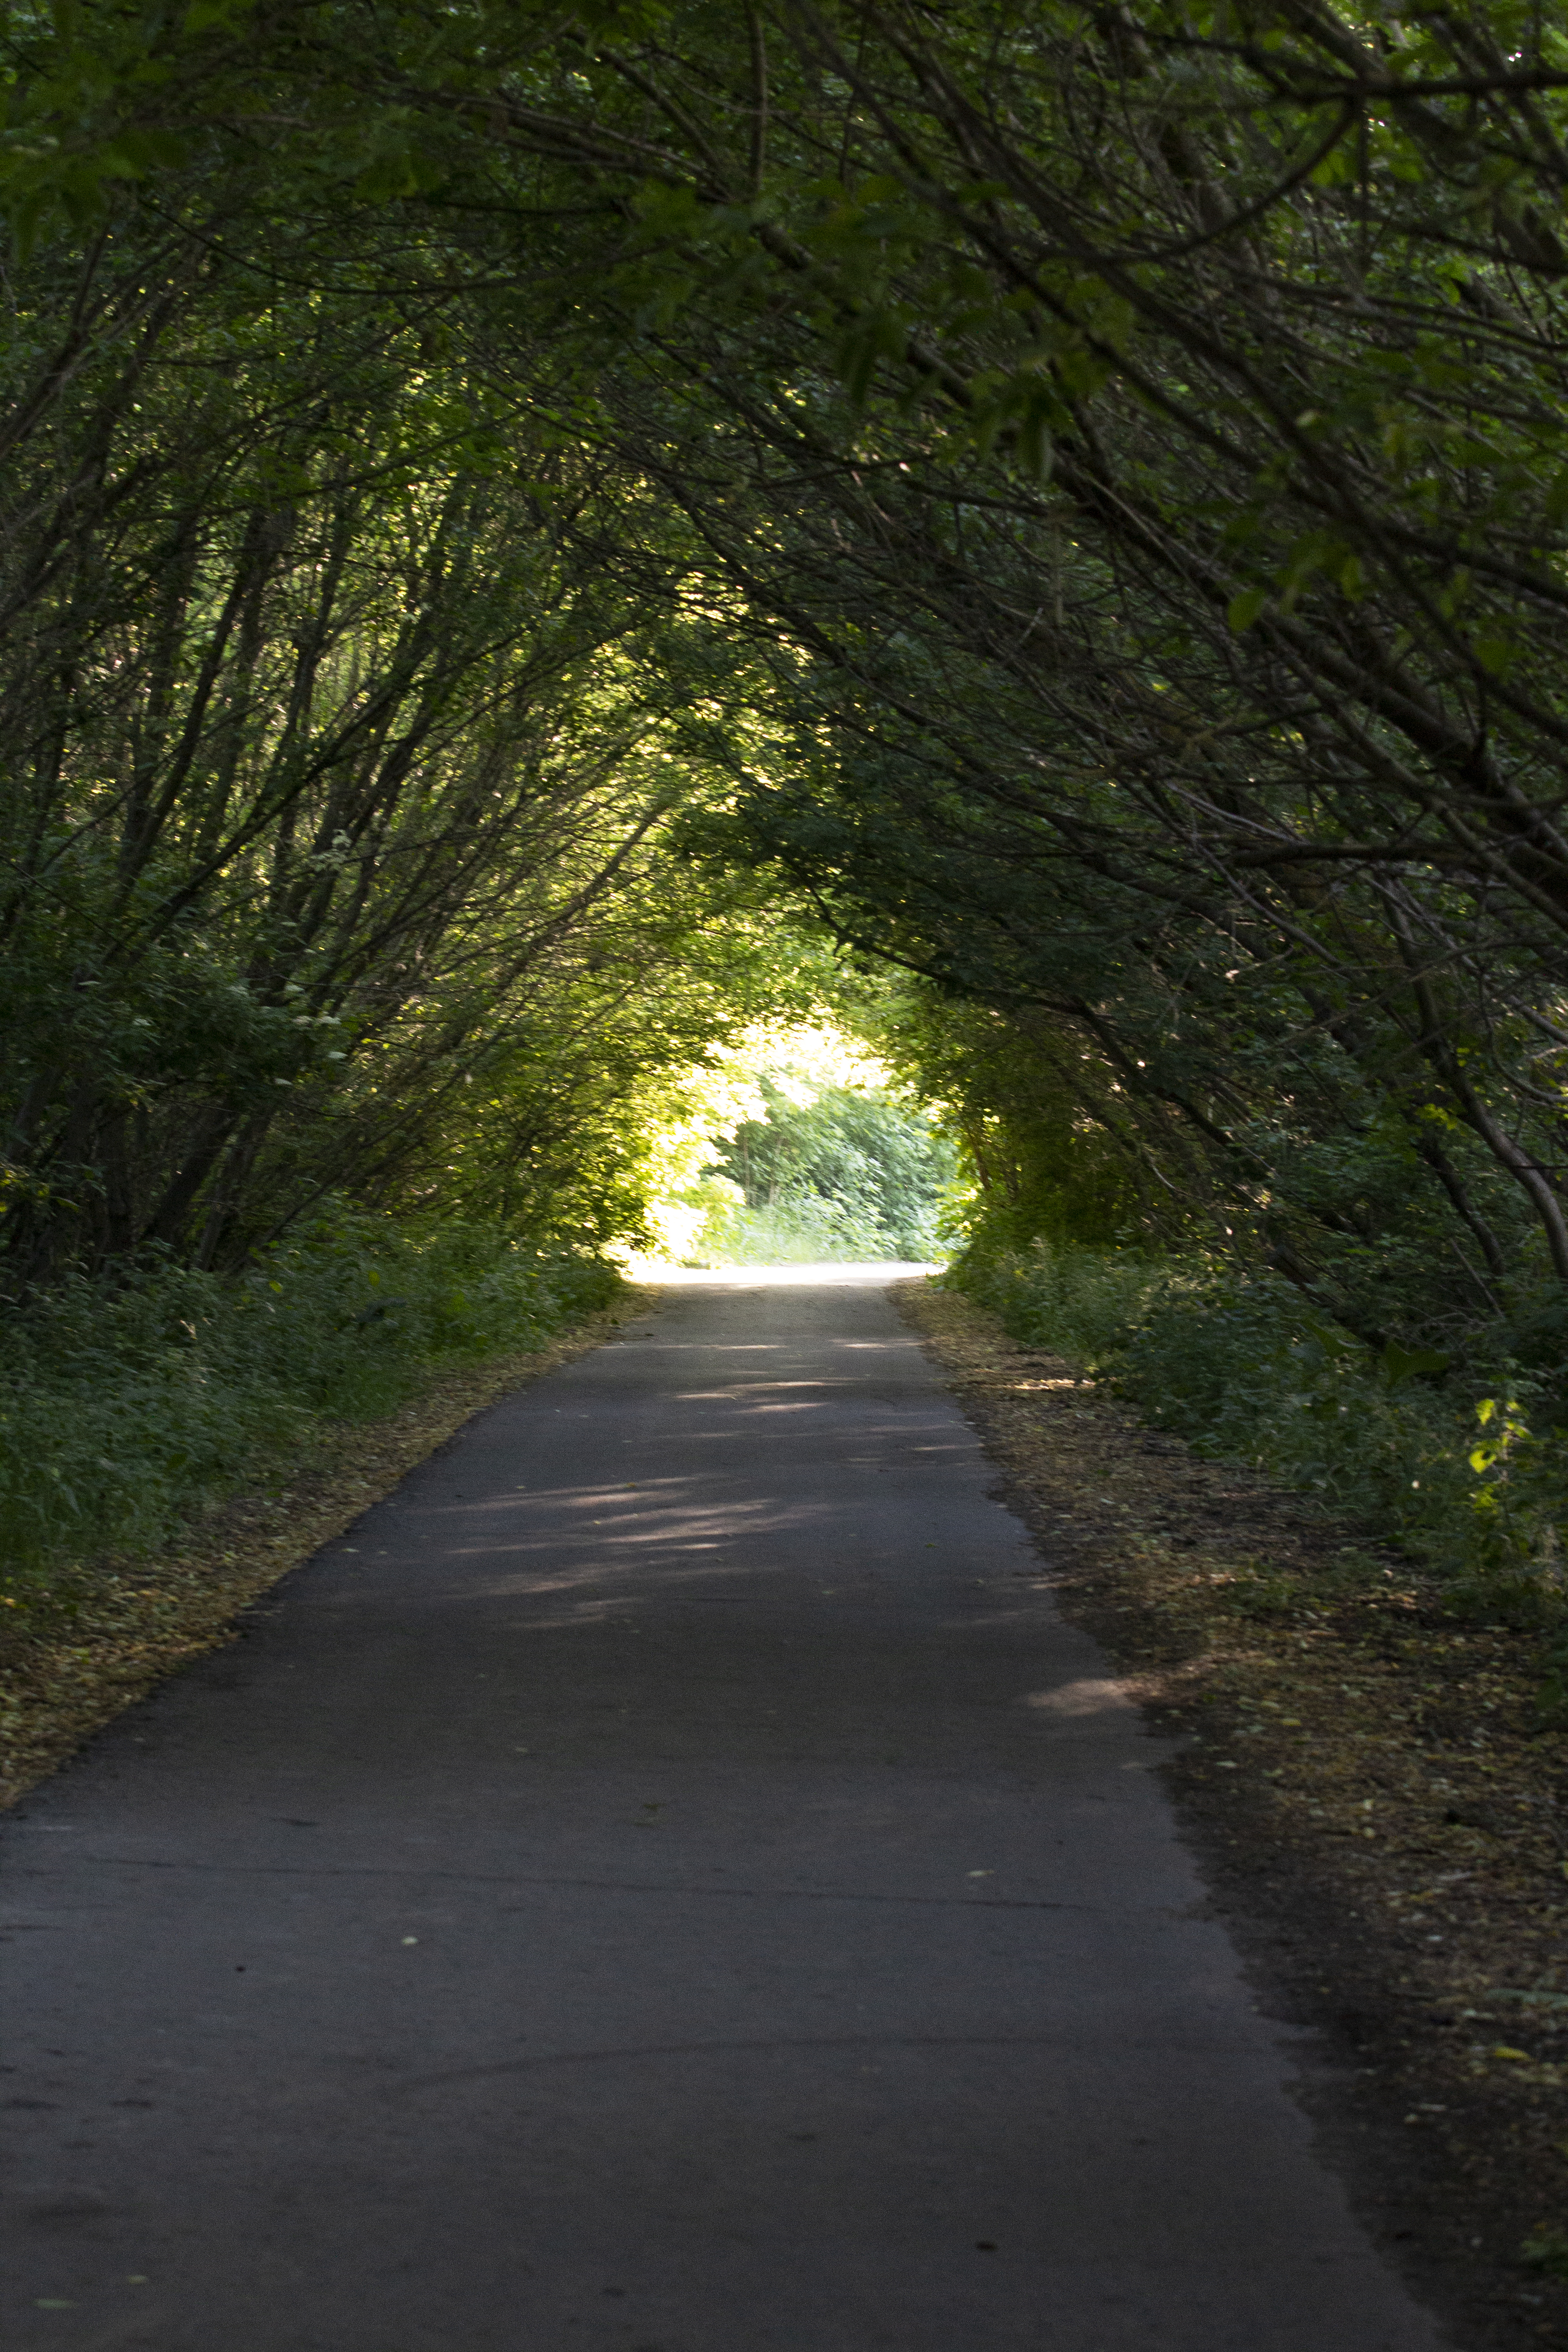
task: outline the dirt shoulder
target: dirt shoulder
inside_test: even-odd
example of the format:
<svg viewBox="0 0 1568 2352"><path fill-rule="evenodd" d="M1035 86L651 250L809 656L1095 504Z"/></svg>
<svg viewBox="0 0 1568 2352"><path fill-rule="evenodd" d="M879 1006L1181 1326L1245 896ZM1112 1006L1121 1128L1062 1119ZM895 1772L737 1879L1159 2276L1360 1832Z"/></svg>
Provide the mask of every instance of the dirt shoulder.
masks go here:
<svg viewBox="0 0 1568 2352"><path fill-rule="evenodd" d="M307 1455L201 1517L182 1544L150 1559L103 1558L86 1564L68 1580L69 1600L43 1630L0 1628L0 1808L8 1805L53 1770L103 1725L190 1659L233 1638L238 1619L256 1600L349 1526L479 1412L517 1388L596 1347L656 1298L657 1291L628 1285L608 1307L558 1335L545 1349L436 1374L416 1398L383 1420L322 1427Z"/></svg>
<svg viewBox="0 0 1568 2352"><path fill-rule="evenodd" d="M1313 2030L1330 2063L1309 2098L1326 2156L1345 2177L1363 2221L1468 2347L1568 2347L1568 1738L1536 1729L1537 1645L1527 1637L1447 1616L1439 1591L1405 1559L1233 1465L1204 1461L1052 1356L1009 1341L994 1318L955 1293L914 1281L894 1291L1005 1475L1007 1499L1038 1535L1065 1612L1100 1640L1163 1731L1184 1738L1170 1781L1212 1888L1271 2014Z"/></svg>

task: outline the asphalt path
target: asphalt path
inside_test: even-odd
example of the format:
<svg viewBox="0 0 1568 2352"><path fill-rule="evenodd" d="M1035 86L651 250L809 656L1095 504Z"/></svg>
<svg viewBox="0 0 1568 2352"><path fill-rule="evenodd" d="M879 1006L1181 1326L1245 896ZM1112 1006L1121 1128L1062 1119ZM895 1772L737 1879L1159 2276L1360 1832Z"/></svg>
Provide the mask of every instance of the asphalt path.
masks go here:
<svg viewBox="0 0 1568 2352"><path fill-rule="evenodd" d="M1288 2089L1304 2053L1258 2011L1154 1777L1161 1754L1091 1643L1058 1617L1026 1533L998 1502L976 1442L884 1295L887 1268L685 1279L615 1341L485 1412L256 1612L245 1640L172 1680L26 1803L5 1825L8 2347L26 2352L1435 2352L1447 2340L1362 2236Z"/></svg>

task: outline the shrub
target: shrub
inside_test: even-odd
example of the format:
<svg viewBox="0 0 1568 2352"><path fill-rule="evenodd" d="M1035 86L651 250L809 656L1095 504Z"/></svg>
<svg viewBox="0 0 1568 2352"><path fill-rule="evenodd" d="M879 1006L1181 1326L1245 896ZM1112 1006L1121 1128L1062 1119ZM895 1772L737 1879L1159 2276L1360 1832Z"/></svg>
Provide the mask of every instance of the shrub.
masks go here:
<svg viewBox="0 0 1568 2352"><path fill-rule="evenodd" d="M1162 1256L1037 1243L1022 1253L962 1261L952 1279L998 1314L1012 1337L1079 1360L1205 1455L1240 1459L1412 1546L1468 1582L1485 1606L1527 1615L1555 1612L1563 1591L1562 1529L1568 1514L1565 1434L1550 1427L1551 1391L1509 1354L1501 1333L1489 1360L1479 1350L1462 1364L1437 1351L1390 1342L1375 1352L1319 1311L1282 1277L1193 1254Z"/></svg>
<svg viewBox="0 0 1568 2352"><path fill-rule="evenodd" d="M414 1392L429 1368L529 1348L612 1297L619 1276L603 1262L563 1252L537 1253L484 1227L452 1223L415 1234L366 1215L329 1215L235 1281L150 1257L112 1283L79 1276L9 1312L0 1328L0 1531L7 1598L19 1603L44 1591L60 1567L96 1551L146 1549L167 1539L192 1510L276 1465L325 1422L372 1418Z"/></svg>
<svg viewBox="0 0 1568 2352"><path fill-rule="evenodd" d="M711 1215L698 1245L706 1255L737 1263L905 1259L926 1262L942 1254L939 1232L943 1193L954 1175L953 1150L921 1111L879 1089L820 1086L805 1104L765 1076L759 1083L767 1107L765 1118L745 1121L720 1151L716 1171L736 1187L742 1204Z"/></svg>

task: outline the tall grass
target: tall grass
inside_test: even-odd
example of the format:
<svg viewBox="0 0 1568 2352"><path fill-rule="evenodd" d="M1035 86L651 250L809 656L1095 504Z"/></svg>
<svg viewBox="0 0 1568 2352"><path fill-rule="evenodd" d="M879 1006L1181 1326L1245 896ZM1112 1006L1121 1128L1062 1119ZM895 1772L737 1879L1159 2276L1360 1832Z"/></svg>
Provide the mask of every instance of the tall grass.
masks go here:
<svg viewBox="0 0 1568 2352"><path fill-rule="evenodd" d="M1205 1455L1241 1460L1401 1541L1451 1574L1480 1581L1490 1594L1554 1608L1563 1592L1563 1536L1568 1518L1568 1433L1551 1427L1552 1392L1496 1344L1458 1360L1391 1345L1376 1354L1311 1307L1292 1286L1268 1272L1247 1273L1201 1255L1151 1256L1038 1243L1024 1253L963 1261L950 1279L997 1312L1011 1336L1080 1361Z"/></svg>
<svg viewBox="0 0 1568 2352"><path fill-rule="evenodd" d="M483 1227L452 1223L415 1234L366 1216L329 1216L237 1281L150 1260L112 1284L79 1277L7 1314L0 1331L0 1590L15 1606L42 1598L60 1569L100 1551L147 1549L164 1541L203 1504L249 1481L299 1449L323 1423L374 1418L414 1394L431 1369L528 1349L613 1297L619 1276L602 1262L562 1252L536 1253Z"/></svg>

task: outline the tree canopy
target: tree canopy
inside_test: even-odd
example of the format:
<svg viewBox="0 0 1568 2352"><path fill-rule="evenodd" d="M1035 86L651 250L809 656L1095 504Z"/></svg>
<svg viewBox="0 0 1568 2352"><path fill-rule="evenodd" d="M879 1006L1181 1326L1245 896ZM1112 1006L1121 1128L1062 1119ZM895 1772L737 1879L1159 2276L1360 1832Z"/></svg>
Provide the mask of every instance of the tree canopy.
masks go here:
<svg viewBox="0 0 1568 2352"><path fill-rule="evenodd" d="M197 1254L240 1250L315 1188L396 1202L440 1191L602 1232L626 1207L565 1207L595 1133L631 1178L637 1092L787 979L770 943L784 912L913 980L889 1034L1020 1216L1090 1235L1205 1236L1260 1255L1360 1337L1530 1309L1552 1328L1568 1263L1563 1148L1565 713L1560 667L1568 461L1562 377L1568 42L1542 12L1493 1L1464 16L1281 0L1209 6L458 6L437 15L282 0L276 7L8 13L3 189L14 226L5 576L11 1185L4 1245L20 1268L159 1236Z"/></svg>

